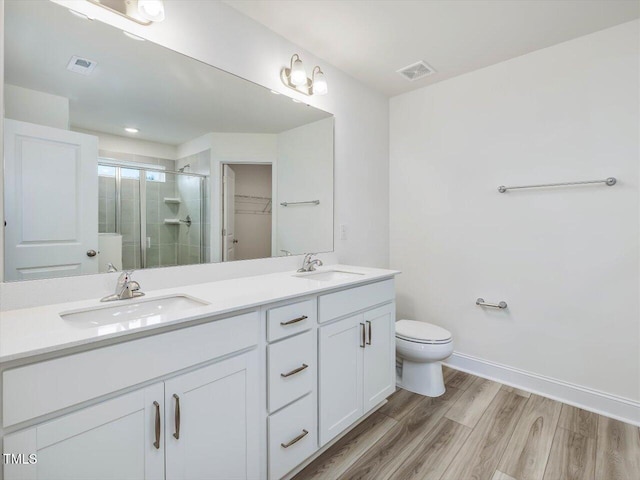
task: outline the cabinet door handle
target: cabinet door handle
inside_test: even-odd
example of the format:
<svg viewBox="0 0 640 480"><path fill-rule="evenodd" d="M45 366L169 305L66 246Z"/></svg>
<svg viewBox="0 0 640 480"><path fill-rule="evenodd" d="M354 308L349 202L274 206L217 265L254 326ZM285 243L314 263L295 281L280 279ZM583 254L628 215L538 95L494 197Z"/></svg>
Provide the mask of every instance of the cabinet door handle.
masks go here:
<svg viewBox="0 0 640 480"><path fill-rule="evenodd" d="M361 342L360 346L361 348L365 348L366 343L365 332L365 324L361 323L360 322L361 332Z"/></svg>
<svg viewBox="0 0 640 480"><path fill-rule="evenodd" d="M309 432L305 429L303 429L301 434L296 437L287 443L281 443L281 447L286 449L293 445L299 441L306 436Z"/></svg>
<svg viewBox="0 0 640 480"><path fill-rule="evenodd" d="M153 446L157 449L161 448L160 447L161 420L160 417L160 406L158 402L154 400L153 404L155 407L155 442L153 442Z"/></svg>
<svg viewBox="0 0 640 480"><path fill-rule="evenodd" d="M285 322L280 322L280 325L285 326L289 325L294 324L307 319L308 317L305 315L303 315L299 317Z"/></svg>
<svg viewBox="0 0 640 480"><path fill-rule="evenodd" d="M302 366L295 369L285 374L286 373L281 373L281 377L285 377L284 378L291 376L300 372L308 368L308 365L303 363Z"/></svg>
<svg viewBox="0 0 640 480"><path fill-rule="evenodd" d="M368 327L368 340L366 343L369 345L373 344L372 343L372 326L371 321L366 321L366 323Z"/></svg>
<svg viewBox="0 0 640 480"><path fill-rule="evenodd" d="M180 437L180 398L177 394L173 394L173 396L176 402L175 405L175 409L174 413L175 417L175 433L173 434L174 438L179 439Z"/></svg>

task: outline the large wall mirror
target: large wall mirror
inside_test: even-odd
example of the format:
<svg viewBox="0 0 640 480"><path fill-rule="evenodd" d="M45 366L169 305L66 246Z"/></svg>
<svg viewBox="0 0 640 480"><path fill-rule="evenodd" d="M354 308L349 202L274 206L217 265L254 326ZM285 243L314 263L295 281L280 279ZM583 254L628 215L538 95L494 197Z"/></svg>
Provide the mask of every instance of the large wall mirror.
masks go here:
<svg viewBox="0 0 640 480"><path fill-rule="evenodd" d="M5 117L4 121L5 281L26 280L105 272L111 269L134 269L260 258L333 250L333 116L228 73L102 23L81 18L52 1L5 1Z"/></svg>

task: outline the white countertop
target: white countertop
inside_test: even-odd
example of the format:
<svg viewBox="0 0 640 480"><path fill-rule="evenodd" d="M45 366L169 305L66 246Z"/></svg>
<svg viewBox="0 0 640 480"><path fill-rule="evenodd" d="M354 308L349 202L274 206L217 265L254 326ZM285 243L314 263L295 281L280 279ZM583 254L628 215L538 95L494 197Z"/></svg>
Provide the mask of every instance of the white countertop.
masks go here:
<svg viewBox="0 0 640 480"><path fill-rule="evenodd" d="M295 272L284 272L219 281L147 292L141 284L141 290L147 294L140 298L102 303L99 298L87 300L0 312L0 363L62 350L69 348L204 318L220 315L300 296L314 294L342 287L361 284L392 277L400 272L396 271L343 265L331 265L319 268L316 272L338 270L363 274L361 276L337 280L323 281L295 276ZM145 319L81 328L60 317L60 313L90 308L115 306L124 302L136 302L180 294L187 295L209 303L201 307L195 307L180 313L153 316Z"/></svg>

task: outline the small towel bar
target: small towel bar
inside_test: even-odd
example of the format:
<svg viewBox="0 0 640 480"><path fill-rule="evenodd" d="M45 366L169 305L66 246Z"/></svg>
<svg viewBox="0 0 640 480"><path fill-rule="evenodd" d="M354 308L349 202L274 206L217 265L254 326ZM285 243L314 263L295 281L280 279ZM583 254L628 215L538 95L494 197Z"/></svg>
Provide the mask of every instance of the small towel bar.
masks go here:
<svg viewBox="0 0 640 480"><path fill-rule="evenodd" d="M476 305L484 307L496 308L501 309L506 309L507 307L507 303L503 301L501 301L497 304L492 303L488 303L482 298L478 298L476 301Z"/></svg>

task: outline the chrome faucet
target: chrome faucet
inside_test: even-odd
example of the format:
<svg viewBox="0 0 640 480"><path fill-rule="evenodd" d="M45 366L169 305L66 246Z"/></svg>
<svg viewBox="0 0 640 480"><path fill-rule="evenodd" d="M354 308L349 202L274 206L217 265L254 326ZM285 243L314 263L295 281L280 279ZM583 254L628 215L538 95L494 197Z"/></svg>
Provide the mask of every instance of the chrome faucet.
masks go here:
<svg viewBox="0 0 640 480"><path fill-rule="evenodd" d="M323 262L319 259L312 260L312 257L317 254L313 253L307 253L304 258L302 267L297 271L301 273L306 272L311 272L316 270L316 266L322 266Z"/></svg>
<svg viewBox="0 0 640 480"><path fill-rule="evenodd" d="M133 274L133 270L129 271L125 271L119 276L114 294L109 295L102 298L100 302L106 302L111 301L128 299L146 295L140 291L140 284L136 281L131 280L131 275Z"/></svg>

